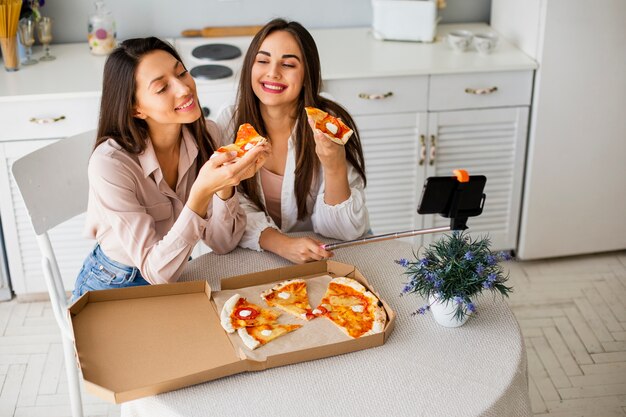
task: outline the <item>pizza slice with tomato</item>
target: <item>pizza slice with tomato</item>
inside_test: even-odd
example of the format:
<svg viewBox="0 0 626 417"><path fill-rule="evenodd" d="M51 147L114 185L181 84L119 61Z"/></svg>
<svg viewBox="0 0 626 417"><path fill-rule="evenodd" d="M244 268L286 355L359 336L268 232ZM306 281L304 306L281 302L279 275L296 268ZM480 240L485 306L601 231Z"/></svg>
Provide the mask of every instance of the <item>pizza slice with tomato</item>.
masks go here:
<svg viewBox="0 0 626 417"><path fill-rule="evenodd" d="M290 332L303 326L299 324L266 324L257 326L239 328L238 333L245 345L252 350Z"/></svg>
<svg viewBox="0 0 626 417"><path fill-rule="evenodd" d="M228 332L232 333L236 330L241 328L275 323L280 314L279 312L263 308L248 301L237 293L226 301L222 309L220 318L222 327Z"/></svg>
<svg viewBox="0 0 626 417"><path fill-rule="evenodd" d="M311 309L308 298L306 281L302 279L292 279L277 284L273 287L261 293L261 298L263 298L269 306L278 308L303 320L309 320L314 318Z"/></svg>
<svg viewBox="0 0 626 417"><path fill-rule="evenodd" d="M386 321L386 313L377 297L356 280L344 277L338 277L330 281L326 292L319 305L313 312L316 316L326 316L347 335L352 338L358 338L362 336L383 332Z"/></svg>
<svg viewBox="0 0 626 417"><path fill-rule="evenodd" d="M262 137L249 123L245 123L239 126L236 137L235 142L231 144L223 146L217 149L216 152L223 153L232 151L236 152L238 158L244 156L249 150L258 145L266 142L266 138Z"/></svg>
<svg viewBox="0 0 626 417"><path fill-rule="evenodd" d="M312 107L304 107L307 114L315 123L315 127L326 135L332 141L341 145L345 145L345 144L353 133L353 130L351 129L339 119L322 110Z"/></svg>

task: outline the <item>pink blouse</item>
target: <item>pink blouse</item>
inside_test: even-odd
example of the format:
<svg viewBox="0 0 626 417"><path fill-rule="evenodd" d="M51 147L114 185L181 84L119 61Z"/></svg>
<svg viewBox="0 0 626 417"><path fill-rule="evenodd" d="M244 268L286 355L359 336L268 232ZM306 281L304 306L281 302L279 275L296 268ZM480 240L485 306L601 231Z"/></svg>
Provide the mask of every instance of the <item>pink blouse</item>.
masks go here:
<svg viewBox="0 0 626 417"><path fill-rule="evenodd" d="M281 193L283 180L283 176L274 173L268 170L264 166L260 170L261 183L265 199L266 208L270 216L279 228L281 227Z"/></svg>
<svg viewBox="0 0 626 417"><path fill-rule="evenodd" d="M193 135L184 127L181 141L177 184L173 191L165 180L152 145L148 139L146 151L138 155L126 152L111 138L98 146L90 158L88 172L90 189L85 233L87 237L96 239L107 256L113 260L126 265L138 267L143 277L152 284L174 282L179 278L196 243L202 239L215 253L227 253L236 247L245 231L246 215L240 205L237 193L225 202L215 195L209 204L206 217L202 218L185 205L196 176L196 161L198 150ZM221 142L215 123L207 120L207 127L216 144Z"/></svg>

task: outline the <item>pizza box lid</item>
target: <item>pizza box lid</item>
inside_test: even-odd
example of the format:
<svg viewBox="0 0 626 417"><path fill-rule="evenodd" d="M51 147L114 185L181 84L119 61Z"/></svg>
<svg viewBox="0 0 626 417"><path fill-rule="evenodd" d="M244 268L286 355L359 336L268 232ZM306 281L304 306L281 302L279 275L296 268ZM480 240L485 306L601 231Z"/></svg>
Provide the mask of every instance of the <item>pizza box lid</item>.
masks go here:
<svg viewBox="0 0 626 417"><path fill-rule="evenodd" d="M218 309L213 298L220 292L213 293L205 280L86 292L68 308L75 344L77 358L87 390L98 397L113 403L119 403L176 389L246 371L255 371L330 356L382 345L393 329L396 315L380 297L387 314L387 323L383 332L355 339L343 338L339 341L285 352L278 352L260 357L252 355L234 343L236 333L229 335L221 327ZM353 277L372 290L366 280L354 266L332 261L320 261L308 264L287 267L221 279L222 291L234 290L296 278L310 279L320 275Z"/></svg>

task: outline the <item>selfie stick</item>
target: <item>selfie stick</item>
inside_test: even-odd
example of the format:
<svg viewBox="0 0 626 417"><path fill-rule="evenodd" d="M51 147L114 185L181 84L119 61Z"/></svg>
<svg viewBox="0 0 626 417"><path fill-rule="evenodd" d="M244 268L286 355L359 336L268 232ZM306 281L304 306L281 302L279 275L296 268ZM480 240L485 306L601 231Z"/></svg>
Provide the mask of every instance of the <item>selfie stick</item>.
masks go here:
<svg viewBox="0 0 626 417"><path fill-rule="evenodd" d="M479 215L482 211L486 195L481 193L487 178L480 176L472 184L479 183L478 186L474 186L470 189L470 178L466 170L454 170L457 181L452 181L453 177L433 177L441 180L439 185L432 185L426 184L422 196L422 201L418 210L419 214L438 213L444 217L450 218L450 226L413 230L376 235L348 241L322 245L321 247L326 250L331 250L370 243L434 233L441 233L453 230L467 230L466 222L468 217ZM433 200L443 206L433 209L427 209L421 210L425 199ZM468 193L467 198L463 199L463 192ZM468 200L472 202L468 205L464 203ZM427 192L433 190L428 195ZM442 195L446 198L442 200Z"/></svg>

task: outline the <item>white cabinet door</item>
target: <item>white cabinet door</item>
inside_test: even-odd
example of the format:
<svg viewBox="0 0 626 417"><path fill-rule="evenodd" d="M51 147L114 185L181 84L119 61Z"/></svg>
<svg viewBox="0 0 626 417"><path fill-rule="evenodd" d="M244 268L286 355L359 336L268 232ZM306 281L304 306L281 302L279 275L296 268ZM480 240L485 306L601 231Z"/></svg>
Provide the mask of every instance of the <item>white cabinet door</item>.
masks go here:
<svg viewBox="0 0 626 417"><path fill-rule="evenodd" d="M494 250L507 250L515 248L518 229L528 115L528 107L513 107L509 108L439 112L429 113L428 130L428 157L427 172L428 176L451 176L454 169L465 169L472 175L485 175L487 179L485 190L486 198L483 212L480 216L468 219L467 224L471 233L475 235L490 235ZM437 227L449 225L449 220L440 216L431 215L425 216L425 227ZM433 235L425 235L424 243L430 242L438 237Z"/></svg>
<svg viewBox="0 0 626 417"><path fill-rule="evenodd" d="M55 141L56 140L36 140L32 141L20 140L22 141L0 143L0 211L5 240L9 269L13 290L17 296L28 294L47 293L46 287L41 266L41 256L30 220L22 199L11 172L12 163L20 157ZM68 221L51 230L50 237L59 265L66 290L72 290L75 280L84 259L88 253L93 247L94 241L83 238L82 233L84 227L85 219L84 213Z"/></svg>
<svg viewBox="0 0 626 417"><path fill-rule="evenodd" d="M398 113L396 114L373 115L354 117L361 135L367 176L366 201L370 216L371 228L374 234L394 232L422 228L421 219L416 213L420 189L424 179L424 166L419 164L421 148L419 138L420 132L424 133L426 122L426 113Z"/></svg>

